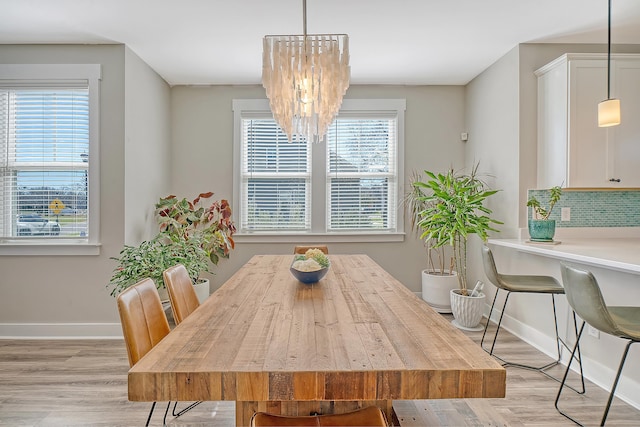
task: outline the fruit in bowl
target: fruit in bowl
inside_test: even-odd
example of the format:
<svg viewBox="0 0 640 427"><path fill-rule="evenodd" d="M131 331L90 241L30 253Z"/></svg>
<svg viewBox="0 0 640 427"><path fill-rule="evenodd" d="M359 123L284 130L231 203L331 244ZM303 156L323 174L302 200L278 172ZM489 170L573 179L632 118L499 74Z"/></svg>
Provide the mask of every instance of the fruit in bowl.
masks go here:
<svg viewBox="0 0 640 427"><path fill-rule="evenodd" d="M330 264L328 257L323 252L318 249L313 248L308 250L304 255L296 255L290 268L292 275L301 282L309 284L318 282L320 280L325 276L328 271Z"/></svg>

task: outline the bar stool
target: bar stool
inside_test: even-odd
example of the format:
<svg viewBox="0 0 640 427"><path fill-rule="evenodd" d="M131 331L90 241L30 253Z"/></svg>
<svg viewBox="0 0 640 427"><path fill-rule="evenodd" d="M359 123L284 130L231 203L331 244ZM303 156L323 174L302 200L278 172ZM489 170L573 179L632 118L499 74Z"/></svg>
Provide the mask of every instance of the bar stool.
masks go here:
<svg viewBox="0 0 640 427"><path fill-rule="evenodd" d="M500 360L504 366L510 366L538 371L557 382L561 381L545 371L561 362L561 345L570 351L570 348L559 335L555 299L555 295L564 294L565 290L556 279L550 276L534 275L508 275L498 273L492 252L488 246L482 245L482 252L483 263L485 274L491 283L495 285L497 288L481 340L481 347L491 355ZM550 294L552 301L555 329L557 352L557 359L549 363L539 367L508 361L493 353L495 346L502 320L509 297L513 292L520 293ZM483 345L494 307L500 290L508 291L507 292L490 350L485 349ZM580 391L568 386L578 393L583 395L585 388L579 345L576 354L571 355L579 362L582 388ZM578 337L578 332L576 316L573 311L574 329Z"/></svg>
<svg viewBox="0 0 640 427"><path fill-rule="evenodd" d="M600 425L604 426L627 355L631 345L640 341L640 306L610 306L606 305L597 281L591 272L573 268L561 263L561 273L569 304L577 315L583 319L570 360L561 383L555 402L555 406L559 413L577 424L581 425L578 421L561 411L558 406L559 399L567 377L574 354L579 350L579 341L586 323L603 332L618 337L630 340L625 347Z"/></svg>

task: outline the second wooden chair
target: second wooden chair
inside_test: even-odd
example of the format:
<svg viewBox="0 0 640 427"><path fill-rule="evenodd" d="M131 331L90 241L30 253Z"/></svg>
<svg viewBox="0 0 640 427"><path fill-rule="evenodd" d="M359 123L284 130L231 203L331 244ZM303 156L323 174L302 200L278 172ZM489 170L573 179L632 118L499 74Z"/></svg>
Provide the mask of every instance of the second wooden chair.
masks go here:
<svg viewBox="0 0 640 427"><path fill-rule="evenodd" d="M185 267L181 263L167 269L163 273L163 278L168 292L171 308L176 325L181 323L185 318L198 308L200 304L196 294L191 280Z"/></svg>
<svg viewBox="0 0 640 427"><path fill-rule="evenodd" d="M316 248L320 250L325 254L328 254L328 249L327 245L300 245L294 247L294 254L305 254L307 250L311 249Z"/></svg>
<svg viewBox="0 0 640 427"><path fill-rule="evenodd" d="M176 325L180 324L183 320L199 307L200 304L196 294L190 277L185 267L181 263L167 269L163 273L163 279L168 292L173 317ZM172 412L172 416L179 417L202 402L200 401L193 403L181 411L176 412L177 402L175 402Z"/></svg>
<svg viewBox="0 0 640 427"><path fill-rule="evenodd" d="M251 420L251 427L300 426L357 426L380 427L387 427L387 423L385 415L378 407L372 406L342 414L312 415L314 416L291 416L275 415L262 412L258 412L254 414Z"/></svg>

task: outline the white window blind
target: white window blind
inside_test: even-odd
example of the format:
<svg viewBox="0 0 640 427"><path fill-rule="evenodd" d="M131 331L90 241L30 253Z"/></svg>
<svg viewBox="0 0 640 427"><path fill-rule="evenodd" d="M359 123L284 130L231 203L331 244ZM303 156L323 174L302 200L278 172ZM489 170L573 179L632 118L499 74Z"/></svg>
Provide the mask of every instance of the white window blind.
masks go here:
<svg viewBox="0 0 640 427"><path fill-rule="evenodd" d="M402 172L404 112L406 101L393 99L357 100L344 100L339 115L329 128L325 142L311 144L297 139L290 143L273 119L266 100L234 100L235 143L234 154L234 212L241 218L237 234L253 241L266 242L275 235L288 239L287 235L300 241L300 235L308 235L302 239L317 241L317 235L336 241L395 241L403 235L402 217L398 215Z"/></svg>
<svg viewBox="0 0 640 427"><path fill-rule="evenodd" d="M0 81L0 210L0 238L23 239L45 238L50 239L88 239L87 217L89 194L89 89L87 81L69 81L63 83L30 81L23 82L9 81Z"/></svg>
<svg viewBox="0 0 640 427"><path fill-rule="evenodd" d="M395 116L376 115L358 116L348 116L343 114L334 121L327 134L328 171L327 175L328 185L328 222L327 227L329 231L352 230L379 230L396 231L397 174L396 149L397 143L396 120Z"/></svg>
<svg viewBox="0 0 640 427"><path fill-rule="evenodd" d="M276 230L310 230L310 152L305 141L296 141L289 143L287 137L273 119L245 118L242 121L242 139L244 143L242 149L241 229L265 231Z"/></svg>

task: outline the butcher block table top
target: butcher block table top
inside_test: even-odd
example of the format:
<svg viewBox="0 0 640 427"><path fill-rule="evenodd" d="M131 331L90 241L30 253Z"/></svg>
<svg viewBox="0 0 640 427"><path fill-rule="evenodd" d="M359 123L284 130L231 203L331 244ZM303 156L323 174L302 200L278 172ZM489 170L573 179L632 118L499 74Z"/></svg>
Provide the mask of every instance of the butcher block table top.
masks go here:
<svg viewBox="0 0 640 427"><path fill-rule="evenodd" d="M397 399L481 398L505 397L506 370L490 356L366 255L328 255L332 265L324 279L312 285L305 285L294 279L289 270L294 255L258 255L251 259L128 372L129 399L135 401L166 401L233 400L237 402L237 424L246 425L253 409L293 414L307 409L294 409L287 402L333 402L330 407L320 405L321 410L337 410L339 401L371 402L377 405Z"/></svg>

